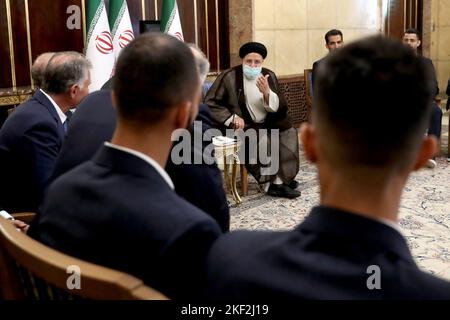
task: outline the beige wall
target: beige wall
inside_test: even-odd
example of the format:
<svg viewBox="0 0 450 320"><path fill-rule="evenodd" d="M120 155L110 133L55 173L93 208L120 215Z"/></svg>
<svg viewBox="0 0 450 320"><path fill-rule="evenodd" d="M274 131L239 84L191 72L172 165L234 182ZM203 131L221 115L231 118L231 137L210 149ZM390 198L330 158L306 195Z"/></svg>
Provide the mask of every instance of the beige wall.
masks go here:
<svg viewBox="0 0 450 320"><path fill-rule="evenodd" d="M436 69L440 90L441 88L441 93L445 91L450 74L450 0L432 0L432 6L431 31L432 29L431 38L431 58L433 61Z"/></svg>
<svg viewBox="0 0 450 320"><path fill-rule="evenodd" d="M381 31L381 0L253 0L253 13L254 39L265 44L268 48L269 54L264 65L273 70L279 75L285 75L303 73L304 69L311 68L313 62L326 55L324 35L329 29L337 28L343 31L345 43L363 36ZM440 0L449 3L450 0Z"/></svg>

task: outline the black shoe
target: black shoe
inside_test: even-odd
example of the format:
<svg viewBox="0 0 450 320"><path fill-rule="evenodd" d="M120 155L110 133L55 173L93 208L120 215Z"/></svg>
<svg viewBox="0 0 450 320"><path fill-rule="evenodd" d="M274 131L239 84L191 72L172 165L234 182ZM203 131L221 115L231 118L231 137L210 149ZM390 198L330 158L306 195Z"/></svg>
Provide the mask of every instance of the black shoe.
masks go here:
<svg viewBox="0 0 450 320"><path fill-rule="evenodd" d="M282 184L280 185L271 184L269 187L267 194L274 197L280 197L287 198L291 199L299 197L301 195L300 191L294 190L288 186Z"/></svg>
<svg viewBox="0 0 450 320"><path fill-rule="evenodd" d="M298 181L294 180L293 180L288 184L286 185L290 187L288 188L294 189L292 190L296 190L300 187L300 183Z"/></svg>

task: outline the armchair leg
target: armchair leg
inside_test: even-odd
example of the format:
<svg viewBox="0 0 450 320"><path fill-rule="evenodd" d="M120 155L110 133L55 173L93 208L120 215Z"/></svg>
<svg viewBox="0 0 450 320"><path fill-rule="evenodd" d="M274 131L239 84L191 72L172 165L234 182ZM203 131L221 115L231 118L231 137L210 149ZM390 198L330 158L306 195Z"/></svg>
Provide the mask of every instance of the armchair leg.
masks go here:
<svg viewBox="0 0 450 320"><path fill-rule="evenodd" d="M241 189L243 196L247 196L248 192L248 175L245 165L241 164L240 166L241 184Z"/></svg>

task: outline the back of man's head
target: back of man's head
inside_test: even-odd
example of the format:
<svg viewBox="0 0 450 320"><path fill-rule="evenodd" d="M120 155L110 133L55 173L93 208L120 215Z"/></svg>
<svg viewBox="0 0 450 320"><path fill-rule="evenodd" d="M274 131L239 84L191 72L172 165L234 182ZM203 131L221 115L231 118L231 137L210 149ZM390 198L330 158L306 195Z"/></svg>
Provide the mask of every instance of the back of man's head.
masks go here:
<svg viewBox="0 0 450 320"><path fill-rule="evenodd" d="M412 50L399 41L375 36L351 44L333 53L320 65L317 76L316 101L313 113L313 122L320 135L327 138L319 147L329 163L342 168L353 168L357 167L368 168L386 168L390 170L404 170L410 167L418 152L430 118L432 90L429 71L421 59L416 56Z"/></svg>
<svg viewBox="0 0 450 320"><path fill-rule="evenodd" d="M158 33L147 33L138 37L123 50L117 62L113 88L116 98L119 117L127 121L138 122L149 124L157 122L165 116L170 109L186 102L193 102L199 92L200 85L197 68L191 50L182 42L171 36Z"/></svg>
<svg viewBox="0 0 450 320"><path fill-rule="evenodd" d="M55 53L53 52L47 52L38 56L34 62L31 69L31 73L34 83L35 87L41 87L44 80L45 70L48 64L48 63Z"/></svg>
<svg viewBox="0 0 450 320"><path fill-rule="evenodd" d="M81 54L77 52L59 52L54 54L48 63L44 73L44 80L42 84L42 89L48 93L55 94L66 94L73 85L77 85L81 88L83 88L85 81L89 76L89 70L91 67L91 63Z"/></svg>
<svg viewBox="0 0 450 320"><path fill-rule="evenodd" d="M192 43L188 43L187 45L191 50L194 56L199 74L200 82L201 83L203 83L206 79L208 73L210 69L210 64L206 56L205 55L197 45Z"/></svg>

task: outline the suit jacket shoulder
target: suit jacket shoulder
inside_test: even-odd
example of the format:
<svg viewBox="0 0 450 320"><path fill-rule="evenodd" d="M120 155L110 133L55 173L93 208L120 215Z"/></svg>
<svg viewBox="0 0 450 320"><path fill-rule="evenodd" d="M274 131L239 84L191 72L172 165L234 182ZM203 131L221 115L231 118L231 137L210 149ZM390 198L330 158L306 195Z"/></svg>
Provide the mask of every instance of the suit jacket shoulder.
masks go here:
<svg viewBox="0 0 450 320"><path fill-rule="evenodd" d="M44 94L38 90L30 99L18 106L5 123L5 130L11 130L15 129L15 132L23 132L30 129L35 125L43 124L53 128L60 128L62 131L62 124L58 115L54 107Z"/></svg>
<svg viewBox="0 0 450 320"><path fill-rule="evenodd" d="M435 68L433 63L432 60L426 57L422 56L422 58L425 63L431 74L432 79L431 79L433 86L433 93L434 95L438 95L439 93L439 85L437 80Z"/></svg>
<svg viewBox="0 0 450 320"><path fill-rule="evenodd" d="M210 279L207 295L214 300L261 301L297 301L301 299L450 299L450 283L419 270L412 257L405 240L398 231L382 223L351 213L329 208L320 207L315 209L295 230L284 232L260 232L242 231L225 235L215 243L210 252L208 260L208 279ZM381 290L369 290L367 283L369 276L368 271L371 266L379 266Z"/></svg>
<svg viewBox="0 0 450 320"><path fill-rule="evenodd" d="M64 137L64 130L55 108L42 92L37 91L33 97L18 107L8 119L0 131L0 169L3 182L0 188L0 205L13 212L24 211L36 211L43 193L53 169L55 161L61 147ZM16 192L20 189L20 195Z"/></svg>
<svg viewBox="0 0 450 320"><path fill-rule="evenodd" d="M65 141L58 156L52 176L51 181L78 165L92 158L105 141L110 141L114 131L116 123L116 112L112 105L111 90L102 90L89 94L80 104L72 117Z"/></svg>
<svg viewBox="0 0 450 320"><path fill-rule="evenodd" d="M98 152L92 160L86 162L56 179L50 187L37 222L30 230L33 236L50 246L79 258L127 272L136 276L171 297L186 297L190 294L196 296L203 287L204 277L204 261L208 250L220 233L219 227L209 216L178 196L155 169L143 160L133 155L104 146Z"/></svg>

